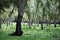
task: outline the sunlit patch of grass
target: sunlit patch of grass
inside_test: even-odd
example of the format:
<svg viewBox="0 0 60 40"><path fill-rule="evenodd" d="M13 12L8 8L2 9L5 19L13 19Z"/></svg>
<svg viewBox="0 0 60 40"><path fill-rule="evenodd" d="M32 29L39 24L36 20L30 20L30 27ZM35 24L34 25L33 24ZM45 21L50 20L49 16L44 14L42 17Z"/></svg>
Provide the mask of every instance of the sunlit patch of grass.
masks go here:
<svg viewBox="0 0 60 40"><path fill-rule="evenodd" d="M31 29L28 28L30 27L26 24L22 24L23 35L21 36L9 36L9 34L13 33L15 30L16 26L17 25L13 23L12 25L6 26L6 24L4 24L2 25L2 29L0 33L0 40L60 40L60 27L58 25L56 28L52 25L48 26L44 25L44 30L41 30L41 26L35 25L35 29L34 30L34 25L30 26L33 28Z"/></svg>

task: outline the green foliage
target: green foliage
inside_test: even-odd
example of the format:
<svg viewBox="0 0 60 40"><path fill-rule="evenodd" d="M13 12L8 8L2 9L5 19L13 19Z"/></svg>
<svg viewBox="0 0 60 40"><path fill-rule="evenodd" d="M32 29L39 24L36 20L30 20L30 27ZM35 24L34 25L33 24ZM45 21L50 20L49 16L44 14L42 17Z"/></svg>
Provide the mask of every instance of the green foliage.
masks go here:
<svg viewBox="0 0 60 40"><path fill-rule="evenodd" d="M0 0L0 11L5 9L3 8L5 7L9 8L10 4L8 0Z"/></svg>
<svg viewBox="0 0 60 40"><path fill-rule="evenodd" d="M57 20L60 20L60 13L59 13L60 12L60 6L59 6L60 4L59 4L60 3L59 0L56 1L56 0L28 0L26 6L25 6L25 12L24 13L27 15L24 15L24 18L23 18L24 21L32 20L31 21L33 20L35 22L35 21L38 22L39 20L43 20L43 17L44 17L44 21L48 20L49 22L50 20L53 21L54 20L54 18L57 18ZM18 5L19 5L19 0L0 0L0 11L1 11L0 15L2 15L2 19L4 19L4 18L9 18L10 16L8 16L11 13L12 15L11 15L11 18L14 18L15 16L17 16L18 13ZM12 7L15 7L12 14L12 10L11 10L12 8L10 8L10 5L13 4ZM43 12L44 12L44 15L43 15ZM9 10L8 12L7 10ZM8 8L6 9L6 8ZM6 11L4 12L4 11ZM57 16L55 17L55 16ZM9 8L10 8L10 9ZM44 9L44 10L43 9ZM26 18L27 17L27 18Z"/></svg>

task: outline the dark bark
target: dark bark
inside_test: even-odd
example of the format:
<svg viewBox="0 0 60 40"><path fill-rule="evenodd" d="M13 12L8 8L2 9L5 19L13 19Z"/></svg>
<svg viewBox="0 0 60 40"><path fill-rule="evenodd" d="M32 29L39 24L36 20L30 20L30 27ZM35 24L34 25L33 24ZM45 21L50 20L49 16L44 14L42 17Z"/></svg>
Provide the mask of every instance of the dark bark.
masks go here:
<svg viewBox="0 0 60 40"><path fill-rule="evenodd" d="M0 21L0 30L1 28L1 19Z"/></svg>
<svg viewBox="0 0 60 40"><path fill-rule="evenodd" d="M44 15L45 9L45 7L43 7L43 15L42 19L44 22L44 17L45 13ZM41 23L41 28L43 31L43 23Z"/></svg>
<svg viewBox="0 0 60 40"><path fill-rule="evenodd" d="M21 28L21 24L24 12L25 5L27 4L27 0L19 0L18 12L17 22L16 27L16 31L12 34L10 35L22 36L23 32Z"/></svg>
<svg viewBox="0 0 60 40"><path fill-rule="evenodd" d="M29 24L29 29L31 29L31 16L32 15L28 14Z"/></svg>
<svg viewBox="0 0 60 40"><path fill-rule="evenodd" d="M0 30L1 28L1 22L2 22L0 17Z"/></svg>
<svg viewBox="0 0 60 40"><path fill-rule="evenodd" d="M54 27L56 27L56 23L54 23Z"/></svg>
<svg viewBox="0 0 60 40"><path fill-rule="evenodd" d="M41 23L41 28L43 31L43 23Z"/></svg>
<svg viewBox="0 0 60 40"><path fill-rule="evenodd" d="M57 17L56 18L57 15L55 13L54 20L54 27L56 27L56 23Z"/></svg>
<svg viewBox="0 0 60 40"><path fill-rule="evenodd" d="M31 29L31 19L29 19L29 29Z"/></svg>
<svg viewBox="0 0 60 40"><path fill-rule="evenodd" d="M9 17L11 17L11 15L12 15L15 8L15 5L12 10L9 14Z"/></svg>
<svg viewBox="0 0 60 40"><path fill-rule="evenodd" d="M59 1L59 16L60 14L60 0Z"/></svg>
<svg viewBox="0 0 60 40"><path fill-rule="evenodd" d="M60 16L60 0L59 1L59 18Z"/></svg>

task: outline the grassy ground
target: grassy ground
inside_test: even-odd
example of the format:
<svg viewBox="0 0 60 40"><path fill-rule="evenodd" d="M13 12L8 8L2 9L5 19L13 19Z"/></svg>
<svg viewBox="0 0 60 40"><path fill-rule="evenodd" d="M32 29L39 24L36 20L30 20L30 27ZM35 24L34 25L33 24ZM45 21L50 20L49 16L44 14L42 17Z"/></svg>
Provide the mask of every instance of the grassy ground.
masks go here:
<svg viewBox="0 0 60 40"><path fill-rule="evenodd" d="M7 27L5 23L4 25L3 23L2 28L0 32L0 40L60 40L60 29L59 24L56 28L54 27L53 26L53 25L48 26L44 25L44 30L41 30L40 26L36 25L35 24L35 28L34 30L34 25L30 26L33 28L31 29L30 30L27 24L22 24L22 29L24 33L22 36L9 36L9 34L13 33L15 30L15 24L13 24L8 26Z"/></svg>

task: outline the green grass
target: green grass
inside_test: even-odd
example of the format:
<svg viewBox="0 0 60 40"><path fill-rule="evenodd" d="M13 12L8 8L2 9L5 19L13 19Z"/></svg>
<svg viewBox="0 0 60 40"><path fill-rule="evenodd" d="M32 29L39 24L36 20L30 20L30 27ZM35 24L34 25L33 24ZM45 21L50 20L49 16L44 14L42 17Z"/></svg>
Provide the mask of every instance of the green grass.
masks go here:
<svg viewBox="0 0 60 40"><path fill-rule="evenodd" d="M34 25L30 26L33 28L31 29L28 28L30 27L26 24L22 24L22 28L23 32L24 32L22 36L9 36L9 34L13 33L15 30L15 26L17 25L13 24L8 26L7 27L5 23L4 25L3 23L2 28L0 32L0 40L60 40L60 28L59 24L56 28L54 27L53 26L53 25L48 26L44 25L44 30L41 30L40 26L36 25L35 24L35 28L34 30Z"/></svg>

